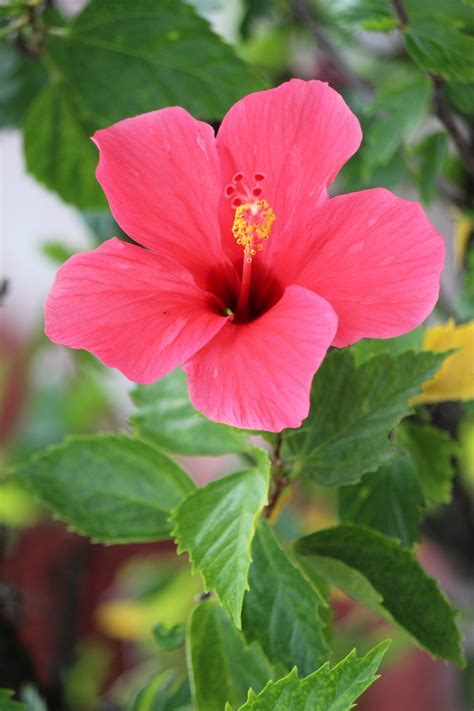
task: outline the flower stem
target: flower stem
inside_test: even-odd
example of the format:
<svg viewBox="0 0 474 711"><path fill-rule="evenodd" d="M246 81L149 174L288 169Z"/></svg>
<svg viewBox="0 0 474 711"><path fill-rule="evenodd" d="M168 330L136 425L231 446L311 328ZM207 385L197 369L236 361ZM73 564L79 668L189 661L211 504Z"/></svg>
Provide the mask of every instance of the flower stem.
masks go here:
<svg viewBox="0 0 474 711"><path fill-rule="evenodd" d="M272 457L272 489L269 497L269 501L263 513L264 517L271 520L275 513L280 497L290 482L289 478L283 471L283 461L281 456L281 452L283 441L283 433L279 432L276 436Z"/></svg>

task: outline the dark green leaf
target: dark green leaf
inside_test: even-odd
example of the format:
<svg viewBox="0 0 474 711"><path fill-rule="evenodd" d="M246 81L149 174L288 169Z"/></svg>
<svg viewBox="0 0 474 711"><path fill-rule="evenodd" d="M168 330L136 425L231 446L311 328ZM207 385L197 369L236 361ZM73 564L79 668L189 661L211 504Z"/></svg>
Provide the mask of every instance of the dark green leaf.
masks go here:
<svg viewBox="0 0 474 711"><path fill-rule="evenodd" d="M402 547L394 540L380 533L355 526L346 525L316 532L297 541L295 545L297 553L303 556L319 555L337 559L359 571L383 597L383 605L401 627L405 629L418 643L436 656L463 665L464 659L460 644L461 636L456 625L456 614L436 582L423 571L412 552Z"/></svg>
<svg viewBox="0 0 474 711"><path fill-rule="evenodd" d="M92 0L72 22L63 36L50 36L47 43L48 51L70 85L74 87L75 99L80 107L98 128L124 118L166 106L180 105L201 118L218 119L241 95L263 88L262 83L236 55L210 28L207 22L198 16L194 9L180 0L136 0L132 3L127 0Z"/></svg>
<svg viewBox="0 0 474 711"><path fill-rule="evenodd" d="M185 636L185 630L182 624L173 625L173 627L169 628L162 623L157 623L153 628L152 632L155 639L159 646L165 651L171 651L178 648L184 644Z"/></svg>
<svg viewBox="0 0 474 711"><path fill-rule="evenodd" d="M143 689L139 693L129 707L129 711L192 711L190 687L188 679L170 670L166 670L161 673Z"/></svg>
<svg viewBox="0 0 474 711"><path fill-rule="evenodd" d="M244 593L248 586L248 576L251 560L251 547L259 515L267 501L270 462L265 451L254 448L251 452L255 460L255 465L247 470L219 479L195 491L183 501L172 514L173 535L178 545L178 553L188 552L194 570L200 572L206 590L214 590L220 602L228 608L237 627L241 627L241 613Z"/></svg>
<svg viewBox="0 0 474 711"><path fill-rule="evenodd" d="M95 170L98 159L97 150L89 139L89 134L82 123L76 107L71 98L70 90L62 82L56 82L43 89L31 106L26 117L24 127L24 146L27 168L34 177L48 188L57 192L64 201L80 207L106 207L106 201L101 189L95 178Z"/></svg>
<svg viewBox="0 0 474 711"><path fill-rule="evenodd" d="M373 473L366 474L359 483L353 486L341 488L339 492L339 512L341 520L345 522L363 525L376 529L390 536L400 539L402 544L409 547L420 538L421 508L424 501L418 480L416 465L410 457L399 456Z"/></svg>
<svg viewBox="0 0 474 711"><path fill-rule="evenodd" d="M298 679L296 668L287 676L275 682L269 682L262 692L257 695L250 690L247 701L238 711L304 711L349 711L360 696L378 677L376 673L390 642L385 641L376 646L363 657L358 659L354 650L344 659L331 669L328 662L306 678Z"/></svg>
<svg viewBox="0 0 474 711"><path fill-rule="evenodd" d="M253 561L250 569L249 590L245 595L243 613L243 631L248 641L258 640L268 658L274 663L281 662L287 670L296 665L300 673L304 675L319 667L328 657L328 651L324 635L324 623L320 616L319 608L326 605L325 601L290 560L267 522L262 520L257 529L252 548Z"/></svg>
<svg viewBox="0 0 474 711"><path fill-rule="evenodd" d="M15 127L20 126L28 108L47 80L47 76L44 66L36 59L30 58L5 42L0 42L0 127Z"/></svg>
<svg viewBox="0 0 474 711"><path fill-rule="evenodd" d="M185 373L181 370L177 369L152 385L146 386L139 385L132 392L132 398L138 409L131 419L132 426L144 436L151 439L166 450L184 455L205 455L210 456L241 452L249 449L249 437L247 433L234 428L211 421L195 410L188 396Z"/></svg>
<svg viewBox="0 0 474 711"><path fill-rule="evenodd" d="M454 106L454 108L464 114L472 116L474 113L474 83L469 84L452 82L445 87L445 92L449 102Z"/></svg>
<svg viewBox="0 0 474 711"><path fill-rule="evenodd" d="M68 438L63 445L52 447L29 462L16 468L13 473L16 479L27 487L59 517L64 519L77 531L97 541L112 543L151 541L168 538L170 533L169 512L195 488L192 481L178 465L157 449L147 443L121 434L116 434Z"/></svg>
<svg viewBox="0 0 474 711"><path fill-rule="evenodd" d="M452 478L454 473L453 464L453 458L457 452L457 445L446 432L430 425L410 422L405 422L397 429L397 439L400 444L413 458L417 466L417 475L424 496L427 501L435 503L448 503L451 499Z"/></svg>
<svg viewBox="0 0 474 711"><path fill-rule="evenodd" d="M447 154L447 134L443 132L437 132L425 138L421 145L417 148L417 152L421 157L418 178L418 182L422 201L426 204L430 204L435 196L436 186L436 178L441 171Z"/></svg>
<svg viewBox="0 0 474 711"><path fill-rule="evenodd" d="M247 646L241 633L236 630L226 611L219 607L213 599L196 606L191 618L188 643L188 658L191 666L192 686L197 711L222 711L227 701L234 705L243 704L250 686L259 692L273 675L273 669L258 645L254 643Z"/></svg>
<svg viewBox="0 0 474 711"><path fill-rule="evenodd" d="M354 353L348 349L333 352L323 363L315 378L312 391L310 415L299 430L288 430L285 437L286 447L284 454L294 462L294 476L303 473L325 486L339 486L357 482L364 473L375 470L394 456L394 449L388 437L391 430L409 411L408 401L419 392L421 384L435 373L445 356L428 352L417 354L410 352L395 356L382 354L356 368Z"/></svg>

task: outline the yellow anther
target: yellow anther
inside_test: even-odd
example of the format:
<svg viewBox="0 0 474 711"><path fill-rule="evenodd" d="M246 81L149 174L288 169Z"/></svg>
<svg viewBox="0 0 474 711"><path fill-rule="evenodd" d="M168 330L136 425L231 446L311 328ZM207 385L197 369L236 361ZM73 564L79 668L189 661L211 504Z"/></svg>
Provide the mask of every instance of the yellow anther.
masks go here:
<svg viewBox="0 0 474 711"><path fill-rule="evenodd" d="M266 200L262 199L252 203L246 203L237 207L232 228L233 235L239 245L244 247L244 254L249 255L246 262L251 263L253 257L257 251L262 251L263 247L262 240L268 240L276 216Z"/></svg>

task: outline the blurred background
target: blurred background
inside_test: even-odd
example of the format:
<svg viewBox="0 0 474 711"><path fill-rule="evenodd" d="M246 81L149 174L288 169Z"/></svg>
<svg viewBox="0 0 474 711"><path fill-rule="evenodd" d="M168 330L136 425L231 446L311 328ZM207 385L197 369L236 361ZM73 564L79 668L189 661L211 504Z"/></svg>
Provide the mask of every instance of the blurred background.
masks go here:
<svg viewBox="0 0 474 711"><path fill-rule="evenodd" d="M159 622L168 627L181 623L200 589L169 543L104 547L71 533L7 478L7 467L60 440L67 434L125 429L132 406L129 382L117 372L111 372L86 353L70 351L49 343L43 334L43 305L57 268L71 253L96 246L119 231L95 186L91 187L96 148L91 148L91 174L85 179L74 164L63 165L64 145L76 139L63 104L58 126L46 134L52 118L36 98L47 80L42 58L42 19L26 38L21 30L8 32L20 2L0 3L0 68L2 293L0 344L0 440L2 444L0 486L0 687L20 689L30 709L86 711L122 709L133 703L134 692L158 674L168 689L176 682L165 674L170 664L185 669L181 651L169 650L154 626ZM331 191L337 194L382 185L408 198L422 201L434 226L446 238L447 258L440 301L429 326L454 320L465 328L444 339L439 350L460 347L461 357L425 407L432 422L453 437L453 501L429 511L419 552L424 567L439 580L461 615L469 668L462 673L416 649L407 638L339 593L332 598L336 625L336 659L355 645L361 650L390 635L395 641L380 679L358 703L361 711L466 711L474 706L474 617L473 570L474 532L474 385L472 381L474 300L473 173L466 150L474 155L474 74L451 68L440 89L429 79L437 67L407 51L401 20L386 2L243 0L194 0L192 13L209 21L212 31L233 46L237 64L229 72L227 94L208 108L197 98L170 101L157 89L151 108L178 102L218 126L222 110L250 88L275 85L293 76L325 80L343 94L365 129L362 149L342 171ZM421 24L437 20L446 30L445 56L453 63L472 62L450 36L460 27L465 37L474 33L473 3L454 0L406 1L406 12ZM337 505L330 490L313 488L310 499L299 490L277 521L281 533L286 538L337 519ZM59 31L88 3L65 1L22 3ZM185 461L197 483L206 481L232 468L230 460L201 458ZM78 116L85 136L122 115L81 110ZM110 90L104 100L114 102L120 78L91 56L94 72ZM42 160L38 140L48 145L48 160ZM123 116L138 113L143 107L131 101L129 110ZM174 32L169 16L166 32ZM77 153L89 159L81 145ZM92 70L87 63L78 72Z"/></svg>

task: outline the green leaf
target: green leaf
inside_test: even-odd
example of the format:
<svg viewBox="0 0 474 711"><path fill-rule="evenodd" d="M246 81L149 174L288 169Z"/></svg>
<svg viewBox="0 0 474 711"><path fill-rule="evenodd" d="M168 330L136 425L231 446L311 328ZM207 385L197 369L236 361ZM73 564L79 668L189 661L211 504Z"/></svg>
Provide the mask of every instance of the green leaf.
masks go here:
<svg viewBox="0 0 474 711"><path fill-rule="evenodd" d="M392 616L383 606L383 598L365 577L356 569L334 558L312 554L311 556L300 556L299 561L309 578L317 577L338 588L368 609L393 623L395 622Z"/></svg>
<svg viewBox="0 0 474 711"><path fill-rule="evenodd" d="M237 627L241 627L241 612L244 594L248 586L248 576L251 560L251 546L259 515L267 501L270 465L267 453L254 447L251 452L256 464L247 470L216 480L193 492L176 508L171 517L174 526L172 534L178 545L178 553L188 552L194 571L200 572L206 590L214 590L220 602L228 608Z"/></svg>
<svg viewBox="0 0 474 711"><path fill-rule="evenodd" d="M281 662L287 670L296 665L301 674L306 674L320 666L328 658L328 651L325 639L325 625L320 616L319 608L326 605L325 601L291 561L267 522L262 520L259 525L254 539L252 551L253 561L250 569L249 584L250 590L245 594L243 613L243 631L248 641L258 640L269 659L274 663Z"/></svg>
<svg viewBox="0 0 474 711"><path fill-rule="evenodd" d="M49 36L46 46L49 54L75 92L75 101L97 127L104 126L126 117L168 106L180 105L199 118L220 119L233 102L249 92L264 88L262 82L210 28L208 23L197 14L194 9L181 0L136 0L132 3L127 0L92 0L68 27L64 36Z"/></svg>
<svg viewBox="0 0 474 711"><path fill-rule="evenodd" d="M36 95L46 83L47 75L43 65L39 61L27 56L5 42L0 42L0 127L15 127L20 126L27 110Z"/></svg>
<svg viewBox="0 0 474 711"><path fill-rule="evenodd" d="M343 7L345 8L340 12L341 19L347 23L360 25L365 30L378 32L386 32L392 30L396 27L396 21L391 10L388 0L353 0Z"/></svg>
<svg viewBox="0 0 474 711"><path fill-rule="evenodd" d="M362 339L352 347L355 357L357 366L358 366L374 357L383 353L388 353L394 356L411 351L419 352L423 350L424 331L421 326L412 331L399 337L386 339Z"/></svg>
<svg viewBox="0 0 474 711"><path fill-rule="evenodd" d="M342 521L367 526L399 539L403 545L409 547L420 538L421 510L424 500L418 481L416 463L409 457L401 455L376 471L365 475L359 483L353 486L341 488L339 492L339 514Z"/></svg>
<svg viewBox="0 0 474 711"><path fill-rule="evenodd" d="M190 687L188 679L171 670L167 669L162 672L158 675L143 689L137 695L130 706L128 707L129 711L192 711Z"/></svg>
<svg viewBox="0 0 474 711"><path fill-rule="evenodd" d="M144 436L151 439L166 450L183 455L212 456L230 453L238 453L249 449L249 437L247 433L234 428L211 421L195 410L188 396L185 372L178 369L149 386L138 385L130 394L138 410L131 418L131 423L135 430Z"/></svg>
<svg viewBox="0 0 474 711"><path fill-rule="evenodd" d="M97 150L89 138L89 133L82 123L77 108L72 100L70 89L60 82L55 82L43 89L31 106L27 114L24 125L24 147L27 169L36 179L50 189L56 191L65 202L81 207L105 207L106 201L101 189L95 178L95 170L98 158Z"/></svg>
<svg viewBox="0 0 474 711"><path fill-rule="evenodd" d="M441 16L435 19L424 19L406 27L404 31L406 48L413 61L422 69L433 74L438 75L449 81L470 82L474 81L474 37L462 31L456 21L451 19L447 16Z"/></svg>
<svg viewBox="0 0 474 711"><path fill-rule="evenodd" d="M296 668L285 677L275 682L270 681L261 693L256 695L250 690L247 701L238 711L295 711L307 709L313 711L348 711L353 708L354 702L378 677L377 671L390 643L384 640L363 657L358 659L354 650L344 659L331 669L327 663L310 675L302 679L298 678Z"/></svg>
<svg viewBox="0 0 474 711"><path fill-rule="evenodd" d="M185 636L185 630L182 624L175 625L170 628L160 622L155 625L152 630L154 638L162 650L167 651L171 651L178 648L184 644Z"/></svg>
<svg viewBox="0 0 474 711"><path fill-rule="evenodd" d="M451 499L452 478L454 474L453 459L458 450L456 442L445 432L431 425L408 422L404 422L397 430L397 441L413 458L416 463L418 479L424 496L428 502L437 503L448 503Z"/></svg>
<svg viewBox="0 0 474 711"><path fill-rule="evenodd" d="M448 143L447 134L443 132L438 132L427 136L419 147L418 145L417 152L421 156L418 178L418 183L420 191L420 195L423 202L429 206L436 194L436 177L441 172L447 153L447 147Z"/></svg>
<svg viewBox="0 0 474 711"><path fill-rule="evenodd" d="M456 110L469 116L474 115L474 83L469 84L465 83L450 82L445 88L445 93L449 102L453 105Z"/></svg>
<svg viewBox="0 0 474 711"><path fill-rule="evenodd" d="M197 606L193 612L190 623L188 643L188 657L194 698L196 705L196 711L222 711L227 701L235 705L243 703L251 686L259 692L273 675L273 669L257 644L246 645L242 634L237 631L227 613L211 599Z"/></svg>
<svg viewBox="0 0 474 711"><path fill-rule="evenodd" d="M11 700L11 698L15 692L11 690L7 689L0 689L0 707L1 711L27 711L27 707L22 703L15 701Z"/></svg>
<svg viewBox="0 0 474 711"><path fill-rule="evenodd" d="M419 392L421 384L435 373L445 356L428 352L417 354L410 352L395 356L382 354L356 368L354 354L351 349L334 351L323 363L315 378L312 390L310 415L299 430L288 430L285 435L286 446L284 454L294 466L294 476L304 473L324 486L339 486L357 482L364 473L375 470L392 458L395 451L388 437L391 430L409 411L408 401Z"/></svg>
<svg viewBox="0 0 474 711"><path fill-rule="evenodd" d="M407 631L417 642L435 656L463 665L464 659L460 644L461 637L455 622L457 615L435 581L423 571L412 552L402 547L394 540L380 533L359 527L346 525L316 532L297 541L295 547L298 554L305 556L319 555L337 559L359 571L383 598L383 605L401 627Z"/></svg>
<svg viewBox="0 0 474 711"><path fill-rule="evenodd" d="M428 111L431 89L429 82L424 77L418 77L408 83L392 86L384 91L380 95L369 110L372 115L377 114L380 119L370 123L364 137L365 148L362 170L366 178L371 175L376 167L380 165L387 165L395 154L400 145L412 135Z"/></svg>
<svg viewBox="0 0 474 711"><path fill-rule="evenodd" d="M70 437L61 445L53 447L13 470L15 478L29 489L59 517L67 521L73 529L88 536L95 541L118 543L160 540L170 537L169 512L194 489L194 484L184 471L163 453L148 443L120 434Z"/></svg>

